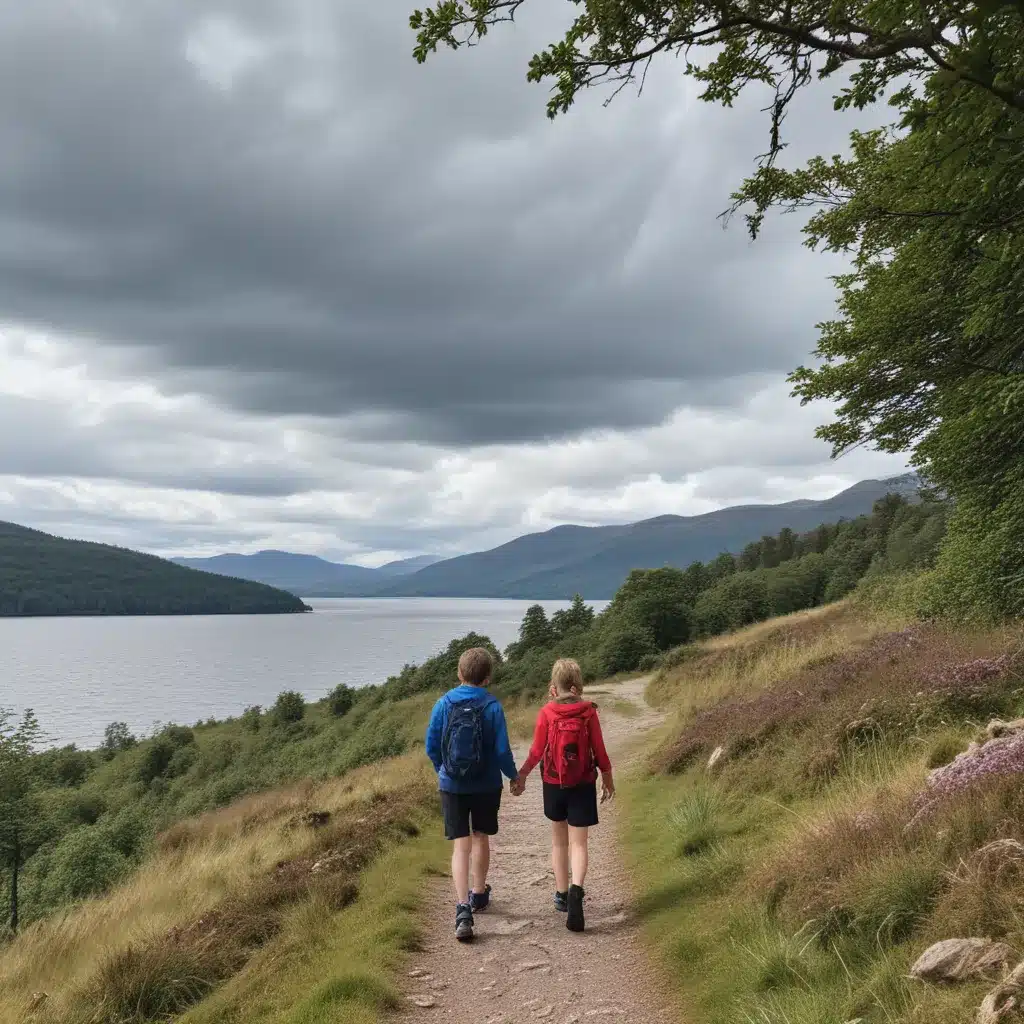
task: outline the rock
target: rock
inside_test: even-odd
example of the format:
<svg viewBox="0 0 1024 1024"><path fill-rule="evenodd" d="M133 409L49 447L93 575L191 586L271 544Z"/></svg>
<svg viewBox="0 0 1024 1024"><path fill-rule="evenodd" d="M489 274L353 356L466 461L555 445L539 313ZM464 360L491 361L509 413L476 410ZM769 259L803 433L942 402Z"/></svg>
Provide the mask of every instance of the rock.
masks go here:
<svg viewBox="0 0 1024 1024"><path fill-rule="evenodd" d="M1021 962L1008 977L985 997L978 1011L976 1018L977 1024L997 1024L1015 1010L1020 1008L1024 991L1024 962Z"/></svg>
<svg viewBox="0 0 1024 1024"><path fill-rule="evenodd" d="M713 770L722 758L725 752L724 746L720 746L716 747L710 756L706 766L708 770Z"/></svg>
<svg viewBox="0 0 1024 1024"><path fill-rule="evenodd" d="M549 1004L536 1010L535 1009L533 1016L536 1018L549 1018L554 1012L554 1004Z"/></svg>
<svg viewBox="0 0 1024 1024"><path fill-rule="evenodd" d="M996 977L1011 960L1014 951L1004 944L981 938L946 939L933 945L922 954L910 970L911 978L934 983L951 983L982 978Z"/></svg>
<svg viewBox="0 0 1024 1024"><path fill-rule="evenodd" d="M548 962L543 960L536 961L526 962L519 965L519 971L524 973L528 971L537 970L548 966Z"/></svg>
<svg viewBox="0 0 1024 1024"><path fill-rule="evenodd" d="M989 739L996 738L1012 735L1024 731L1024 718L1020 718L1009 722L1005 722L1001 720L991 720L986 729L986 734Z"/></svg>
<svg viewBox="0 0 1024 1024"><path fill-rule="evenodd" d="M407 998L408 1001L421 1008L430 1008L436 1006L436 1001L433 996L428 995L408 996Z"/></svg>

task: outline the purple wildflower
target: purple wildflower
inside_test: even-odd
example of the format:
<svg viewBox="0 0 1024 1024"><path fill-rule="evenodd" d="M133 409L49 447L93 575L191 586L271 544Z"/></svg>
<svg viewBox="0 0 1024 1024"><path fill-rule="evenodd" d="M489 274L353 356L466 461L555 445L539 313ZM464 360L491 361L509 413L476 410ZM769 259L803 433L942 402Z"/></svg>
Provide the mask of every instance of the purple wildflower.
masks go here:
<svg viewBox="0 0 1024 1024"><path fill-rule="evenodd" d="M943 799L966 790L989 778L1018 774L1024 774L1024 731L1013 735L993 739L980 746L973 746L959 755L950 763L935 769L928 775L925 791L918 797L916 813L908 825L908 829L928 815Z"/></svg>

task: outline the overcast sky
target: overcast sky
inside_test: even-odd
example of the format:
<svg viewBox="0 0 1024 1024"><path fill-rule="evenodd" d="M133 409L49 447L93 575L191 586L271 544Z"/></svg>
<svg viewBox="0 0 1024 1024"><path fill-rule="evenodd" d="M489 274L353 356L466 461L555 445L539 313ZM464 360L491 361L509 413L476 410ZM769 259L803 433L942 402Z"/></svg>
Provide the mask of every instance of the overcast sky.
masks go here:
<svg viewBox="0 0 1024 1024"><path fill-rule="evenodd" d="M468 551L564 522L621 522L664 513L692 514L735 503L826 496L859 479L901 472L904 460L863 451L833 464L812 430L828 413L789 399L785 373L810 356L817 321L832 315L835 261L801 247L798 219L777 217L754 245L738 221L725 231L716 216L768 140L760 95L727 110L703 104L672 60L653 70L642 97L626 91L607 109L596 94L552 124L544 117L545 87L525 83L527 57L558 33L572 5L553 2L477 50L413 62L408 0L33 0L0 13L0 519L172 555L280 547L371 564L403 555ZM806 101L791 121L792 158L839 147L849 127L823 94Z"/></svg>

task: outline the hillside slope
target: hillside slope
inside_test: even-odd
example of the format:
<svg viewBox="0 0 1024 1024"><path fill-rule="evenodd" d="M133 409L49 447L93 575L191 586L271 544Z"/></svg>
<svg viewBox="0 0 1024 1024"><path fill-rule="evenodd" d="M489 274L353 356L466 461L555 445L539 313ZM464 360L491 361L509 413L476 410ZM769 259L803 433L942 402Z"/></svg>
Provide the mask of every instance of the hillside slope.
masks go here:
<svg viewBox="0 0 1024 1024"><path fill-rule="evenodd" d="M526 535L497 548L436 563L378 591L383 596L463 596L531 599L570 599L575 592L594 600L611 598L632 568L670 566L684 567L695 561L709 561L724 551L735 552L763 536L777 534L784 526L801 533L822 524L869 514L875 501L890 493L914 494L919 484L915 475L880 481L865 481L823 501L798 501L774 505L739 506L691 517L667 515L629 525L600 527L561 526L543 533Z"/></svg>
<svg viewBox="0 0 1024 1024"><path fill-rule="evenodd" d="M1002 726L1024 714L1024 672L1020 628L984 632L891 620L847 603L803 613L678 651L648 689L648 697L672 716L658 744L647 750L645 776L624 792L626 813L621 835L630 855L646 934L681 999L681 1018L716 1024L840 1024L857 1019L865 1024L958 1024L975 1018L979 1006L1004 973L1024 958L1024 720ZM950 985L911 978L914 962L936 942L980 937L1006 944L989 947L990 965Z"/></svg>
<svg viewBox="0 0 1024 1024"><path fill-rule="evenodd" d="M288 613L309 610L298 597L261 583L247 582L186 568L153 556L102 544L64 539L10 523L0 523L0 616Z"/></svg>

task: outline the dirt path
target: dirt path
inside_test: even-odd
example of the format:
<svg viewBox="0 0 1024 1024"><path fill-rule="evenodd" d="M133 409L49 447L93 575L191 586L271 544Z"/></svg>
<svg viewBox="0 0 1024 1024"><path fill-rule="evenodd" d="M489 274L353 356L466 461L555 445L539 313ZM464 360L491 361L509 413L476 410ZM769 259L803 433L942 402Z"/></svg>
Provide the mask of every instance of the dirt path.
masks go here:
<svg viewBox="0 0 1024 1024"><path fill-rule="evenodd" d="M631 913L628 882L615 846L615 803L601 807L601 824L591 832L590 869L586 885L586 933L579 935L567 931L564 918L551 905L554 886L550 863L550 825L543 816L539 768L530 777L526 794L519 799L503 796L500 833L493 842L490 881L493 887L491 907L476 915L476 941L465 946L454 941L454 901L449 880L439 881L430 896L429 927L424 950L416 958L405 988L409 1009L401 1017L403 1024L426 1024L442 1021L458 1024L530 1024L542 1020L557 1024L676 1024L647 965ZM620 786L623 777L624 755L638 735L657 724L660 717L643 702L644 679L587 690L587 696L599 704L603 730ZM616 708L622 701L633 705L630 715ZM526 748L516 751L519 764L525 758Z"/></svg>

